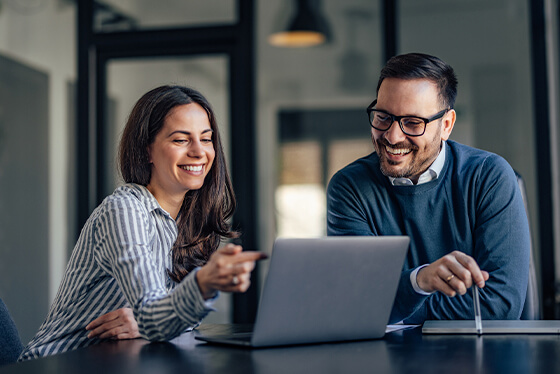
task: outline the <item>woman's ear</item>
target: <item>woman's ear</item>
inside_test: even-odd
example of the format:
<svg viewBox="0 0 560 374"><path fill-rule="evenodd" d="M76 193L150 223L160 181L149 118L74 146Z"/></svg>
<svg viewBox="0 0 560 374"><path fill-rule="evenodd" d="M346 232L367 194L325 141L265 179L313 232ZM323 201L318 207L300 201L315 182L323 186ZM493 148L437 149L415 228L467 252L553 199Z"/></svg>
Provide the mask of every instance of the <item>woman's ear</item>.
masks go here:
<svg viewBox="0 0 560 374"><path fill-rule="evenodd" d="M149 145L146 150L147 150L148 159L148 163L150 164L154 161L152 161L152 157L151 153L152 153L151 145Z"/></svg>

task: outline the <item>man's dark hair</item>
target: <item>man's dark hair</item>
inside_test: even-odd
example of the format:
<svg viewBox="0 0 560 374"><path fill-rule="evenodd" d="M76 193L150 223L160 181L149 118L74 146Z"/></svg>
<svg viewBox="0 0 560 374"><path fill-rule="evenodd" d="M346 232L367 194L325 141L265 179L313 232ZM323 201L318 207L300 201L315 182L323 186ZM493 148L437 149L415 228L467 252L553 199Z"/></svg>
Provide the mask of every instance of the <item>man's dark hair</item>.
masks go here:
<svg viewBox="0 0 560 374"><path fill-rule="evenodd" d="M430 55L419 53L410 53L391 57L381 72L377 87L378 93L384 78L412 79L428 79L437 85L439 92L439 96L445 108L453 108L457 93L457 79L452 67L440 59Z"/></svg>

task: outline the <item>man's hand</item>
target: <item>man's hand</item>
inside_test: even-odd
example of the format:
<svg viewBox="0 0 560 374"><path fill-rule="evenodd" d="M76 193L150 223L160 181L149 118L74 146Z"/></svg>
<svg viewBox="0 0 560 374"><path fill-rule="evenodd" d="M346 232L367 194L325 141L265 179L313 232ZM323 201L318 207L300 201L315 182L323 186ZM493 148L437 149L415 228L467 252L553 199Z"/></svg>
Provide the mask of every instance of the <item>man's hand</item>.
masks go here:
<svg viewBox="0 0 560 374"><path fill-rule="evenodd" d="M122 308L101 316L91 322L86 326L86 330L90 330L88 338L96 338L104 339L108 338L115 339L134 339L140 337L138 326L133 314L132 309L128 308Z"/></svg>
<svg viewBox="0 0 560 374"><path fill-rule="evenodd" d="M463 296L474 283L480 288L484 287L485 281L489 279L489 273L480 269L475 260L471 257L459 251L454 251L431 264L421 269L417 274L417 282L419 287L426 292L439 291L452 298L458 294Z"/></svg>

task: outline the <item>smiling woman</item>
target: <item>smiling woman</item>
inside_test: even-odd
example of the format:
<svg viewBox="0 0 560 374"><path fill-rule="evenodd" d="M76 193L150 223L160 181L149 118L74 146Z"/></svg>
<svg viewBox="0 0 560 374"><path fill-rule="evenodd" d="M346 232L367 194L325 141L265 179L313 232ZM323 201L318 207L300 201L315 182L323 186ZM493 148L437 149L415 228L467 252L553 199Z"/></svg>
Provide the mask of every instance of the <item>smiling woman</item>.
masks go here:
<svg viewBox="0 0 560 374"><path fill-rule="evenodd" d="M168 340L197 325L211 310L219 291L245 292L250 284L250 274L257 260L265 257L260 253L245 251L240 247L230 244L218 250L221 239L236 237L227 221L234 211L235 201L214 113L205 98L197 91L182 86L162 86L145 94L134 106L121 138L119 157L121 173L126 184L118 188L97 207L84 226L70 260L62 283L47 317L37 334L21 355L20 360L45 356L93 344L105 338L120 339L142 337L151 340Z"/></svg>
<svg viewBox="0 0 560 374"><path fill-rule="evenodd" d="M152 166L152 176L147 188L170 214L176 219L180 205L186 192L202 188L205 178L212 166L215 156L215 152L213 144L213 134L207 113L199 104L193 103L179 106L173 109L167 117L163 127L149 147L149 155Z"/></svg>

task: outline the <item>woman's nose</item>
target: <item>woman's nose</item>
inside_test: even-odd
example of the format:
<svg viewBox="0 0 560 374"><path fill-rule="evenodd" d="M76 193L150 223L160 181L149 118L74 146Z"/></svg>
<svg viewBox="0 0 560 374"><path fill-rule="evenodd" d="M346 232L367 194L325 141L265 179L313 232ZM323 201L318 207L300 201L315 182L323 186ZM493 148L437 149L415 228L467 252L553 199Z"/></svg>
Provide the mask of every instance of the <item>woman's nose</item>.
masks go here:
<svg viewBox="0 0 560 374"><path fill-rule="evenodd" d="M188 157L194 157L198 158L203 156L204 152L202 144L198 139L197 141L193 141L188 148L187 153Z"/></svg>

